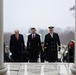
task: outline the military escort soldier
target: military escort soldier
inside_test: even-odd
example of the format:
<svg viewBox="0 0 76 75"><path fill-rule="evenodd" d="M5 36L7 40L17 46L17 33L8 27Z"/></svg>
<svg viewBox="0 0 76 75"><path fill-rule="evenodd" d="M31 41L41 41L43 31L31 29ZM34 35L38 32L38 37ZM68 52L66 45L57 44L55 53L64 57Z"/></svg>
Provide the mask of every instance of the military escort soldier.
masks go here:
<svg viewBox="0 0 76 75"><path fill-rule="evenodd" d="M45 50L45 60L49 62L56 62L58 58L58 50L57 49L59 48L59 51L60 51L60 47L57 46L60 46L60 39L59 39L59 35L57 33L54 32L54 27L52 26L49 27L49 33L47 35L45 35L45 40L44 39L45 47L46 47L46 50ZM57 47L58 47L58 48Z"/></svg>

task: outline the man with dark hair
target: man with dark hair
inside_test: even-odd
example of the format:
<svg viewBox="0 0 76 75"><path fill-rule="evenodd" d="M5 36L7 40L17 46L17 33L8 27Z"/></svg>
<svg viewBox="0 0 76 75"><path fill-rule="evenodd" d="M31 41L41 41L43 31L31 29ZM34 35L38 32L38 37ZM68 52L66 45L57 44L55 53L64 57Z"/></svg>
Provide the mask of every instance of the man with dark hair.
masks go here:
<svg viewBox="0 0 76 75"><path fill-rule="evenodd" d="M50 62L54 62L57 61L58 57L58 52L57 47L58 47L60 51L60 40L58 34L54 32L54 28L55 27L51 26L49 28L49 32L51 32L46 35L45 36L45 41L44 41L46 49L45 52L45 57L46 61Z"/></svg>
<svg viewBox="0 0 76 75"><path fill-rule="evenodd" d="M34 27L32 28L31 29L32 33L29 35L28 36L27 45L27 49L29 53L29 62L37 62L38 61L38 57L41 46L41 44L40 35L36 33L36 29Z"/></svg>
<svg viewBox="0 0 76 75"><path fill-rule="evenodd" d="M24 39L22 34L19 34L19 30L15 30L15 34L11 35L10 42L10 50L12 54L12 58L14 62L21 62L22 49L23 51L25 47L24 43Z"/></svg>

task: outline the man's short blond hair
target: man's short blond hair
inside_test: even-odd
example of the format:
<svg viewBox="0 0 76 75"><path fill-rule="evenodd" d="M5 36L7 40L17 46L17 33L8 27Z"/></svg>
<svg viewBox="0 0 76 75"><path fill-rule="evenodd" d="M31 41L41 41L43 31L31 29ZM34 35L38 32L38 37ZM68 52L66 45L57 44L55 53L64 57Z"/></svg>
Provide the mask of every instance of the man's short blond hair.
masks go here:
<svg viewBox="0 0 76 75"><path fill-rule="evenodd" d="M13 32L18 33L19 33L19 30L17 29Z"/></svg>

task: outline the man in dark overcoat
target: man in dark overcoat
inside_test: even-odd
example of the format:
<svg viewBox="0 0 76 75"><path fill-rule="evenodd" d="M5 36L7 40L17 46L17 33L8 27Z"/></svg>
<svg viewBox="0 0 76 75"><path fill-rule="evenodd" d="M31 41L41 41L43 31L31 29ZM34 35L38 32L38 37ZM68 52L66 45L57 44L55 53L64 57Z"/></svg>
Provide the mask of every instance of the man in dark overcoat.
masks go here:
<svg viewBox="0 0 76 75"><path fill-rule="evenodd" d="M12 54L12 58L14 62L21 62L22 49L23 51L25 47L24 43L24 39L22 34L19 34L19 30L15 30L15 34L12 34L10 40L10 50Z"/></svg>
<svg viewBox="0 0 76 75"><path fill-rule="evenodd" d="M27 48L29 55L29 62L37 62L38 60L39 52L41 47L41 43L40 36L37 32L36 34L36 28L32 27L34 28L31 28L31 32L32 31L30 35L28 35L27 44Z"/></svg>

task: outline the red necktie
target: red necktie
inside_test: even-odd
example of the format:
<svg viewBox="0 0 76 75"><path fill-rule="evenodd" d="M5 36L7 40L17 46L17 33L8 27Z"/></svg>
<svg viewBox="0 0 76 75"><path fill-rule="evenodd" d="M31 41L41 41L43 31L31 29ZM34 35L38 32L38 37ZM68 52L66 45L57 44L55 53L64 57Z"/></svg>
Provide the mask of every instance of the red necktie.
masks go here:
<svg viewBox="0 0 76 75"><path fill-rule="evenodd" d="M16 40L18 40L18 35L16 35Z"/></svg>
<svg viewBox="0 0 76 75"><path fill-rule="evenodd" d="M34 33L32 37L34 40Z"/></svg>

